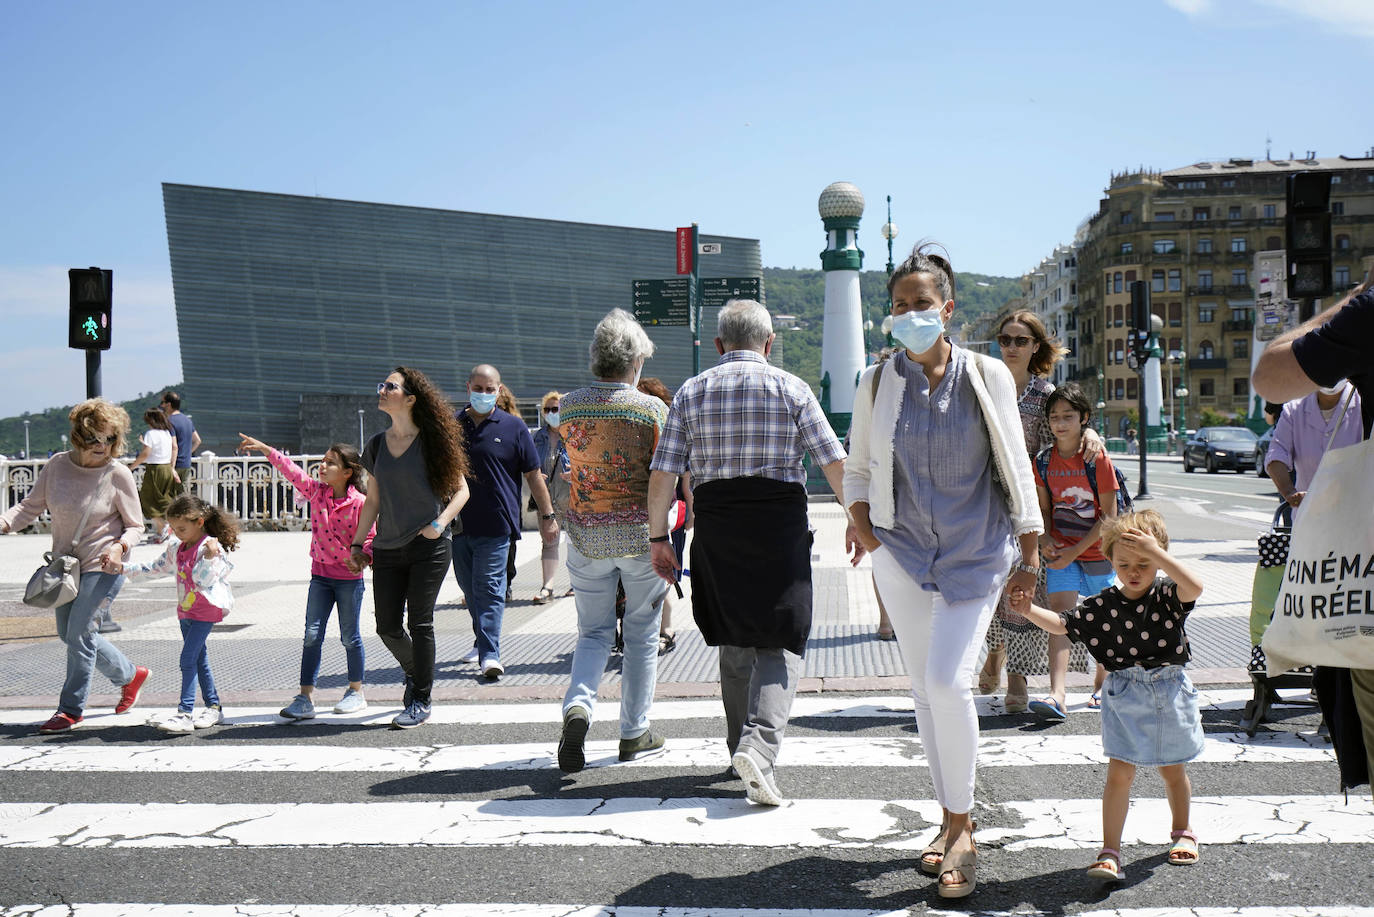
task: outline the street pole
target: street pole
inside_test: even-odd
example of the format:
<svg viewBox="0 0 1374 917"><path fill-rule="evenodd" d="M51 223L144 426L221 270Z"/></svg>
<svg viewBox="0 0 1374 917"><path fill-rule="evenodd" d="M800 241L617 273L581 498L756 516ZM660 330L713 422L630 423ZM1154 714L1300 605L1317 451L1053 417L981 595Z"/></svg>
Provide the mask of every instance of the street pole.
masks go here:
<svg viewBox="0 0 1374 917"><path fill-rule="evenodd" d="M88 399L100 397L102 393L101 376L101 358L99 350L91 349L86 349L86 390Z"/></svg>
<svg viewBox="0 0 1374 917"><path fill-rule="evenodd" d="M364 409L358 409L359 448L360 452L365 448L364 425Z"/></svg>
<svg viewBox="0 0 1374 917"><path fill-rule="evenodd" d="M23 421L25 436L25 445L24 458L27 460L31 458L30 435L30 421L27 420Z"/></svg>
<svg viewBox="0 0 1374 917"><path fill-rule="evenodd" d="M693 350L693 375L700 374L701 349L700 342L701 306L698 285L699 278L698 257L698 242L699 230L697 222L692 222L691 227L691 249L689 254L691 267L689 278L688 296L689 312L692 316Z"/></svg>
<svg viewBox="0 0 1374 917"><path fill-rule="evenodd" d="M891 213L891 196L887 194L887 221L881 229L881 233L887 242L888 257L886 267L887 276L890 283L895 267L893 256L893 241L898 234L898 227L892 222ZM891 292L889 288L887 300L887 312L882 327L884 335L885 346L889 348L893 346L893 340L890 333L892 305Z"/></svg>

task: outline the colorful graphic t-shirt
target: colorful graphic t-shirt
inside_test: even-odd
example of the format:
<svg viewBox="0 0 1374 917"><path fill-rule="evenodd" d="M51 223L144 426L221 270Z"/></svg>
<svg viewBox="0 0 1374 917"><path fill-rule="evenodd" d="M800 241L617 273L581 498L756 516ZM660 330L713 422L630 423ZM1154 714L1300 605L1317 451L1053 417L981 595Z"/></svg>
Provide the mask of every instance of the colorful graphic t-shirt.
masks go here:
<svg viewBox="0 0 1374 917"><path fill-rule="evenodd" d="M1050 533L1058 546L1071 546L1085 537L1098 518L1099 512L1082 457L1076 454L1069 458L1062 457L1057 450L1052 448L1047 473L1048 481L1042 479L1038 463L1033 463L1037 486L1044 487L1049 491L1052 507ZM1102 453L1094 461L1097 483L1097 492L1105 505L1115 505L1113 494L1117 486L1114 469L1109 458ZM1080 555L1078 561L1105 561L1099 541Z"/></svg>

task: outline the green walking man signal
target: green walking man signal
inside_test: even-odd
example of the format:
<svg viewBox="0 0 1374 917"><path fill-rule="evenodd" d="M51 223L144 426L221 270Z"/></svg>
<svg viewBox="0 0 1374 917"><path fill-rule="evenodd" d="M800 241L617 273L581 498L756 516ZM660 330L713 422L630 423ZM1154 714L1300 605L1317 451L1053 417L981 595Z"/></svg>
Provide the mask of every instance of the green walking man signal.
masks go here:
<svg viewBox="0 0 1374 917"><path fill-rule="evenodd" d="M85 350L107 350L111 348L112 314L112 271L93 267L85 269L69 269L69 348Z"/></svg>

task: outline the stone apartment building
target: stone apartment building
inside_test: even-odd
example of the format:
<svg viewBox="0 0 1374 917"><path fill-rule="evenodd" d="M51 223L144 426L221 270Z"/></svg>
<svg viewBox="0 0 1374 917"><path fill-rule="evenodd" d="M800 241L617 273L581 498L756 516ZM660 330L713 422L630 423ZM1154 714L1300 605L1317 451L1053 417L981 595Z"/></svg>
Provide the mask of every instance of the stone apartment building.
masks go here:
<svg viewBox="0 0 1374 917"><path fill-rule="evenodd" d="M1055 365L1050 381L1057 385L1077 377L1079 370L1077 320L1077 252L1073 245L1060 245L1035 268L1021 277L1022 303L1015 307L1029 309L1041 320L1050 336L1062 342L1068 349L1068 354Z"/></svg>
<svg viewBox="0 0 1374 917"><path fill-rule="evenodd" d="M1374 152L1362 157L1315 158L1315 154L1283 160L1204 162L1163 172L1144 170L1113 174L1097 212L1081 227L1076 246L1077 327L1065 317L1059 339L1069 341L1076 330L1075 365L1068 373L1105 402L1108 431L1119 434L1128 409L1136 407L1139 378L1127 364L1130 311L1129 283L1138 279L1150 282L1153 312L1164 321L1164 412L1169 417L1171 392L1183 385L1187 390L1186 406L1175 404L1172 422L1196 428L1202 409L1244 418L1258 412L1249 384L1254 345L1255 259L1257 252L1284 248L1286 175L1299 170L1332 171L1333 278L1337 296L1360 281L1374 261ZM1029 273L1026 300L1038 309L1043 292L1038 272ZM1042 287L1052 289L1047 276Z"/></svg>

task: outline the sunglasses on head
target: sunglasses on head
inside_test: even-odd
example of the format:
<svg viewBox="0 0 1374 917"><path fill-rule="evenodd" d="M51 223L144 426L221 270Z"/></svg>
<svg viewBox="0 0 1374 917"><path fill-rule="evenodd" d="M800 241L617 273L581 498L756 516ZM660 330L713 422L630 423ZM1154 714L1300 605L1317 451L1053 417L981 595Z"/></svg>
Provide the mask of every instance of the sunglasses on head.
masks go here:
<svg viewBox="0 0 1374 917"><path fill-rule="evenodd" d="M1002 347L1007 347L1014 346L1018 348L1024 348L1034 341L1033 337L1023 335L1013 336L1005 334L999 334L996 338L998 344Z"/></svg>
<svg viewBox="0 0 1374 917"><path fill-rule="evenodd" d="M405 392L404 385L389 381L385 381L377 384L377 392L379 395L391 391Z"/></svg>

